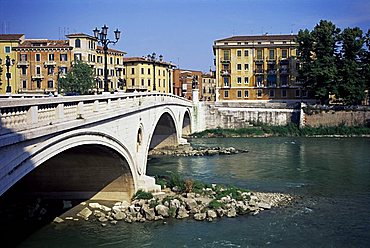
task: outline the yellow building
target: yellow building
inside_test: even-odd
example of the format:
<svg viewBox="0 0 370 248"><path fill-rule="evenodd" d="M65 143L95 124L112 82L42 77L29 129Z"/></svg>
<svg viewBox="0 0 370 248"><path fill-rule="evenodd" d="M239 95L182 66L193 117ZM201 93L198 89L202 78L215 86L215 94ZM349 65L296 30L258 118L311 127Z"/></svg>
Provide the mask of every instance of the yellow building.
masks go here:
<svg viewBox="0 0 370 248"><path fill-rule="evenodd" d="M302 89L302 84L296 81L297 71L296 55L297 45L295 41L296 35L263 35L259 36L235 36L228 38L216 40L213 47L215 57L216 75L216 101L266 100L291 101L299 101L303 98L307 98L307 91Z"/></svg>
<svg viewBox="0 0 370 248"><path fill-rule="evenodd" d="M0 66L0 94L5 94L8 84L7 72L6 59L9 55L10 63L8 67L9 69L9 85L11 89L11 93L18 93L18 88L17 57L17 53L12 49L18 46L24 39L24 34L0 34L0 57L1 61Z"/></svg>
<svg viewBox="0 0 370 248"><path fill-rule="evenodd" d="M216 96L215 91L216 93L216 89L215 72L211 70L210 69L209 73L204 73L202 76L202 100L205 101L215 101Z"/></svg>
<svg viewBox="0 0 370 248"><path fill-rule="evenodd" d="M172 78L174 65L170 63L166 62L161 59L160 60L152 61L144 57L130 57L123 59L124 66L123 75L125 84L124 89L126 92L141 91L155 91L165 93L173 93L173 82Z"/></svg>

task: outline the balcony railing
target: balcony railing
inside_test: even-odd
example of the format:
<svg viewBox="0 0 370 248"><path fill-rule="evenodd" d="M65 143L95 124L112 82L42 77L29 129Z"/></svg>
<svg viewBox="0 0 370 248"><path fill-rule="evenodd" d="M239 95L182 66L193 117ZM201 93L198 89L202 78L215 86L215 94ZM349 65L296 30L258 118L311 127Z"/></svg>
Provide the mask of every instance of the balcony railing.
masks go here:
<svg viewBox="0 0 370 248"><path fill-rule="evenodd" d="M34 74L36 75L32 75L32 79L34 80L35 79L42 79L45 77L41 74Z"/></svg>
<svg viewBox="0 0 370 248"><path fill-rule="evenodd" d="M44 64L45 68L47 66L55 66L56 64L56 62L54 61L45 61Z"/></svg>
<svg viewBox="0 0 370 248"><path fill-rule="evenodd" d="M221 72L221 76L228 76L232 73L231 72L230 70L221 70L220 74Z"/></svg>
<svg viewBox="0 0 370 248"><path fill-rule="evenodd" d="M29 62L25 60L20 60L22 61L18 61L17 66L18 64L18 67L24 66L28 67L29 66Z"/></svg>
<svg viewBox="0 0 370 248"><path fill-rule="evenodd" d="M263 64L264 60L263 58L255 58L254 61L256 64Z"/></svg>
<svg viewBox="0 0 370 248"><path fill-rule="evenodd" d="M262 69L255 69L254 72L256 74L263 74L264 72L264 70Z"/></svg>
<svg viewBox="0 0 370 248"><path fill-rule="evenodd" d="M222 62L220 63L230 63L230 57L222 57L220 61Z"/></svg>

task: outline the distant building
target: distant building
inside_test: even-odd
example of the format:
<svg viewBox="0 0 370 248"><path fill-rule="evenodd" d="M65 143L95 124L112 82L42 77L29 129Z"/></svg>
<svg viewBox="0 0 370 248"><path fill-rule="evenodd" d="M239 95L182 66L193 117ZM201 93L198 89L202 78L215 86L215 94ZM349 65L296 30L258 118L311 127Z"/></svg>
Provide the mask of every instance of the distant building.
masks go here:
<svg viewBox="0 0 370 248"><path fill-rule="evenodd" d="M210 71L209 73L204 73L202 76L202 100L205 101L215 101L216 97L216 85L215 72L211 70Z"/></svg>
<svg viewBox="0 0 370 248"><path fill-rule="evenodd" d="M17 52L18 83L18 93L55 93L58 89L58 77L65 75L70 67L72 48L69 44L68 40L58 40L36 39L26 39L18 46L12 49Z"/></svg>
<svg viewBox="0 0 370 248"><path fill-rule="evenodd" d="M296 60L297 46L295 41L296 35L261 35L259 36L235 36L214 41L213 49L215 57L216 75L216 101L235 101L264 100L297 101L308 97L307 91L303 89L302 84L296 80L297 74L297 64Z"/></svg>
<svg viewBox="0 0 370 248"><path fill-rule="evenodd" d="M174 72L173 76L174 84L174 94L183 97L187 99L192 100L192 89L195 88L199 89L199 99L203 99L202 77L203 73L201 71L191 70L179 69L175 69Z"/></svg>
<svg viewBox="0 0 370 248"><path fill-rule="evenodd" d="M174 64L161 60L152 61L144 57L128 57L123 59L124 68L123 72L124 84L124 89L126 92L141 91L145 91L149 92L153 91L165 93L172 93L173 83L172 77Z"/></svg>
<svg viewBox="0 0 370 248"><path fill-rule="evenodd" d="M0 58L2 62L0 64L0 94L5 94L7 86L7 76L6 78L7 69L5 64L6 62L6 56L9 56L10 60L14 60L16 64L9 66L9 84L11 87L11 93L17 93L19 88L19 80L17 70L17 54L14 48L18 47L24 39L24 34L0 34Z"/></svg>

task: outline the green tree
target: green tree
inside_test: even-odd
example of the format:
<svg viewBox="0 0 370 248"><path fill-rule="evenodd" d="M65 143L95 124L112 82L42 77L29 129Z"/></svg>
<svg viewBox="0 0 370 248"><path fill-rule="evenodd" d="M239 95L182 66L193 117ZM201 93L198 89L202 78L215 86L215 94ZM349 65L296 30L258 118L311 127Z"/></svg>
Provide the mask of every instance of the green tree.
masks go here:
<svg viewBox="0 0 370 248"><path fill-rule="evenodd" d="M302 65L299 71L299 78L303 79L305 83L305 87L313 92L322 103L327 103L329 98L329 94L335 90L335 84L337 76L336 56L337 50L337 44L339 37L340 29L335 26L331 21L321 20L320 23L315 26L313 31L309 32L307 30L299 32L297 37L298 45L298 58Z"/></svg>
<svg viewBox="0 0 370 248"><path fill-rule="evenodd" d="M65 93L75 93L86 94L90 93L95 86L94 73L93 68L92 68L87 64L81 61L77 61L77 62L72 68L66 75L64 78L60 78L59 81L60 85L60 89Z"/></svg>
<svg viewBox="0 0 370 248"><path fill-rule="evenodd" d="M344 29L340 36L341 38L341 52L339 56L338 65L338 79L336 89L336 93L337 97L342 98L346 104L361 104L361 102L364 98L365 94L366 80L362 73L362 69L366 64L362 59L363 50L364 42L363 33L361 29L357 27L353 28L348 28Z"/></svg>
<svg viewBox="0 0 370 248"><path fill-rule="evenodd" d="M364 40L365 45L365 49L363 50L362 61L362 74L365 79L366 88L368 91L368 95L370 92L369 93L370 89L370 28L365 35Z"/></svg>

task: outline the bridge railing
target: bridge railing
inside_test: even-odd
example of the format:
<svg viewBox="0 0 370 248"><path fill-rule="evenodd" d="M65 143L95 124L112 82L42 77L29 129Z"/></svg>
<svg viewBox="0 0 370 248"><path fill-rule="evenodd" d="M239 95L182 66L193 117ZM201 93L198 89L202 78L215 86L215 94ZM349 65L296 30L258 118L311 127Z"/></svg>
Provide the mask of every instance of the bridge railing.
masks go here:
<svg viewBox="0 0 370 248"><path fill-rule="evenodd" d="M103 115L111 115L115 113L124 111L124 113L133 111L158 105L169 104L176 104L180 105L191 106L191 102L183 98L171 94L159 93L117 93L119 94L103 95L71 96L59 97L37 98L4 98L0 99L0 136L12 132L18 132L40 127L53 125L59 123Z"/></svg>

